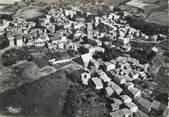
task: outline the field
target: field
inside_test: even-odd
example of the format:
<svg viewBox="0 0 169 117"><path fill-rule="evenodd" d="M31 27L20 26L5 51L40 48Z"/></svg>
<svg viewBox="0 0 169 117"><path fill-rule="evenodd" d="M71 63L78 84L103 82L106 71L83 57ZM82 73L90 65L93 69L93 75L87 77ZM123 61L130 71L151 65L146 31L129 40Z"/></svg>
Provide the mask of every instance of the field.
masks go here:
<svg viewBox="0 0 169 117"><path fill-rule="evenodd" d="M144 1L137 0L133 0L126 3L126 4L130 6L136 7L142 9L143 9L149 5L149 4L142 2Z"/></svg>
<svg viewBox="0 0 169 117"><path fill-rule="evenodd" d="M23 0L0 0L0 10L5 8L7 5L11 5L15 3L16 2L21 2Z"/></svg>
<svg viewBox="0 0 169 117"><path fill-rule="evenodd" d="M155 23L163 25L169 25L169 21L168 12L155 12L151 14L146 21L151 23Z"/></svg>
<svg viewBox="0 0 169 117"><path fill-rule="evenodd" d="M126 4L131 6L139 8L143 10L145 11L143 12L149 12L154 9L158 9L161 10L158 8L162 8L162 6L167 5L167 0L132 0L126 3Z"/></svg>
<svg viewBox="0 0 169 117"><path fill-rule="evenodd" d="M28 7L30 8L26 8L19 12L15 14L15 16L27 19L30 19L38 17L43 15L43 13L41 12L39 7Z"/></svg>
<svg viewBox="0 0 169 117"><path fill-rule="evenodd" d="M16 2L21 2L23 0L0 0L0 3L3 4L14 4Z"/></svg>
<svg viewBox="0 0 169 117"><path fill-rule="evenodd" d="M140 9L144 11L145 17L147 22L160 24L161 25L168 25L169 21L168 23L168 13L167 8L168 10L168 5L167 0L132 0L128 2L125 4L131 7Z"/></svg>

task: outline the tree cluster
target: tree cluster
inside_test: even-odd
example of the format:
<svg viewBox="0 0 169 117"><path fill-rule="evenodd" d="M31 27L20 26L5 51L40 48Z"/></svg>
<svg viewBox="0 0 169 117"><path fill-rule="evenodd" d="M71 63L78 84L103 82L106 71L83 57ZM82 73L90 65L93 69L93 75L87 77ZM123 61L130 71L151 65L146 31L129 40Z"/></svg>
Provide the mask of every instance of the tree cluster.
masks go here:
<svg viewBox="0 0 169 117"><path fill-rule="evenodd" d="M134 28L135 28L148 35L161 34L166 34L167 36L168 32L168 27L166 26L161 25L153 23L149 23L147 22L143 19L133 16L128 16L125 18L130 25Z"/></svg>
<svg viewBox="0 0 169 117"><path fill-rule="evenodd" d="M112 49L106 49L104 53L103 54L103 60L108 61L109 61L118 57L122 55L122 52L121 51L114 48L110 48Z"/></svg>
<svg viewBox="0 0 169 117"><path fill-rule="evenodd" d="M28 60L28 61L32 60L32 55L31 57L30 53L25 50L17 49L9 49L11 50L7 50L6 52L2 54L1 59L4 66L9 66L16 63L17 61Z"/></svg>
<svg viewBox="0 0 169 117"><path fill-rule="evenodd" d="M3 49L9 46L9 41L4 37L6 36L0 36L0 49Z"/></svg>

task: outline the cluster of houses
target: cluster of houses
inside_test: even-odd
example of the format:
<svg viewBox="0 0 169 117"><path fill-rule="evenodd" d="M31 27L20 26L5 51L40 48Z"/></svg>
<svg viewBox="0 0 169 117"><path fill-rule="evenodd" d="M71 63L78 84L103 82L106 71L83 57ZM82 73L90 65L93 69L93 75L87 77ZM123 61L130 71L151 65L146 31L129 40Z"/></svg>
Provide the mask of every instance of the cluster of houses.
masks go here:
<svg viewBox="0 0 169 117"><path fill-rule="evenodd" d="M129 116L138 111L138 107L133 101L132 102L133 98L141 96L141 92L139 89L135 88L133 83L131 82L125 82L126 78L121 77L115 78L116 77L115 75L111 76L108 75L108 72L110 72L115 69L117 65L110 62L104 62L100 64L98 62L94 70L88 69L87 68L90 64L89 63L93 61L93 58L88 54L83 55L83 60L84 60L83 64L84 68L86 67L86 72L82 73L81 76L82 84L85 85L89 85L90 83L94 86L96 90L105 90L105 95L111 99L112 101L111 105L110 103L111 108L110 115L113 117L118 113L119 114L125 116ZM128 89L128 94L125 94L120 84L122 83L125 87L127 91ZM99 69L98 65L102 65L103 67L103 69ZM120 79L124 79L124 82ZM129 94L130 96L127 95ZM87 57L84 57L85 56Z"/></svg>
<svg viewBox="0 0 169 117"><path fill-rule="evenodd" d="M106 98L110 100L110 116L114 117L120 114L122 116L128 117L139 111L139 109L147 113L149 113L152 111L165 111L167 108L167 106L163 104L159 101L155 99L151 101L144 97L143 98L143 93L141 88L137 88L134 82L132 81L139 79L139 78L143 80L146 78L146 73L149 66L148 64L143 65L138 63L140 62L135 59L130 57L123 57L121 56L116 59L109 62L104 62L102 61L100 62L91 57L91 53L89 54L85 54L80 57L83 62L80 63L80 59L79 58L77 63L81 64L83 68L86 71L81 74L81 80L83 85L88 86L94 87L95 90L103 91L104 89L104 94ZM146 92L150 94L150 91ZM89 67L89 66L93 66L94 67ZM92 65L89 63L93 63Z"/></svg>
<svg viewBox="0 0 169 117"><path fill-rule="evenodd" d="M61 49L65 50L70 49L77 51L81 47L85 48L88 51L84 53L75 58L56 61L56 58L48 61L53 64L57 64L72 61L82 65L82 67L86 72L81 74L82 85L90 85L94 86L96 90L105 90L105 96L111 100L110 107L111 107L110 114L113 117L117 115L128 117L134 113L138 112L140 108L149 113L152 109L156 110L160 109L164 110L166 105L163 105L157 100L150 101L143 97L142 96L142 90L135 85L133 81L140 79L144 81L147 77L147 75L149 64L141 65L139 61L129 56L120 56L117 58L110 61L104 61L101 59L97 60L92 57L96 51L104 53L105 49L104 45L108 45L114 41L119 41L123 43L119 46L115 45L111 45L111 47L119 47L126 52L129 52L131 49L130 41L137 38L142 39L146 39L153 38L154 41L159 40L157 35L150 37L135 29L130 27L124 19L124 16L120 16L117 12L113 12L108 15L97 16L93 16L92 13L87 12L83 12L78 9L73 8L69 9L55 8L51 8L45 16L44 18L39 18L37 23L29 21L22 19L15 19L10 22L4 22L4 25L8 25L4 29L11 46L34 46L38 48L42 47L46 47L51 50Z"/></svg>
<svg viewBox="0 0 169 117"><path fill-rule="evenodd" d="M138 38L141 39L149 39L150 37L135 29L130 27L124 19L124 16L120 16L117 12L113 12L107 15L99 16L93 16L92 13L88 12L83 12L78 9L72 8L67 9L57 8L56 9L55 7L50 9L44 18L39 18L37 22L36 23L32 21L27 21L21 18L15 18L14 17L12 21L6 21L4 20L3 24L0 28L0 29L4 30L3 33L7 33L6 36L10 43L10 46L29 46L42 47L46 46L50 49L55 49L59 48L64 49L69 48L76 49L75 44L74 45L72 41L79 40L83 42L84 38L88 38L88 43L93 44L100 45L98 46L102 45L102 43L101 39L105 38L111 40L119 40L123 42L123 44L122 48L126 50L126 51L130 51L131 47L129 43L130 40ZM159 36L160 37L165 37L167 36L161 34L159 35L155 35L151 37L153 40L157 40ZM125 16L127 15L126 13Z"/></svg>

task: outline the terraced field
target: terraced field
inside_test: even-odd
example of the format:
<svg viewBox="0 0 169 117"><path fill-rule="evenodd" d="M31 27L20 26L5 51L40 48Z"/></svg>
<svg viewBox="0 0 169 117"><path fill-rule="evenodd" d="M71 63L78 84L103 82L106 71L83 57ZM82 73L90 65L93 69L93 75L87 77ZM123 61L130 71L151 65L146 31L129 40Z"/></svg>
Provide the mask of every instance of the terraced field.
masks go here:
<svg viewBox="0 0 169 117"><path fill-rule="evenodd" d="M19 17L27 19L30 19L38 17L44 15L40 10L40 8L38 7L30 7L26 8L15 14L15 17Z"/></svg>

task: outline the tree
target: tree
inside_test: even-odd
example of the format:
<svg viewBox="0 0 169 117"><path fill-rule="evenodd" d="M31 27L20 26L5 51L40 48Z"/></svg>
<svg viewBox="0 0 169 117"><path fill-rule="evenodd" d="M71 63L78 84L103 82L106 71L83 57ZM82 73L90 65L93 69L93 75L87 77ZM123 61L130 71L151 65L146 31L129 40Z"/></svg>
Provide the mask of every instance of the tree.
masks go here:
<svg viewBox="0 0 169 117"><path fill-rule="evenodd" d="M143 19L135 16L127 16L126 18L125 16L125 21L126 19L128 23L133 27L137 29L142 31L144 33L148 35L161 34L159 33L167 35L168 33L168 26L165 26L157 24L147 22Z"/></svg>
<svg viewBox="0 0 169 117"><path fill-rule="evenodd" d="M9 46L9 40L7 40L4 36L0 36L0 49L3 49Z"/></svg>
<svg viewBox="0 0 169 117"><path fill-rule="evenodd" d="M67 73L67 77L73 82L76 83L80 83L81 81L81 75L80 77L81 73L79 70L74 71L69 73Z"/></svg>
<svg viewBox="0 0 169 117"><path fill-rule="evenodd" d="M65 101L66 101L63 107L62 114L63 112L63 116L64 115L67 117L75 117L76 112L77 108L77 104L76 99L77 101L77 95L76 88L73 87L71 88L67 91L67 95Z"/></svg>
<svg viewBox="0 0 169 117"><path fill-rule="evenodd" d="M118 50L114 48L110 48L112 49L106 49L103 55L103 60L108 61L116 58L122 55L122 53Z"/></svg>

